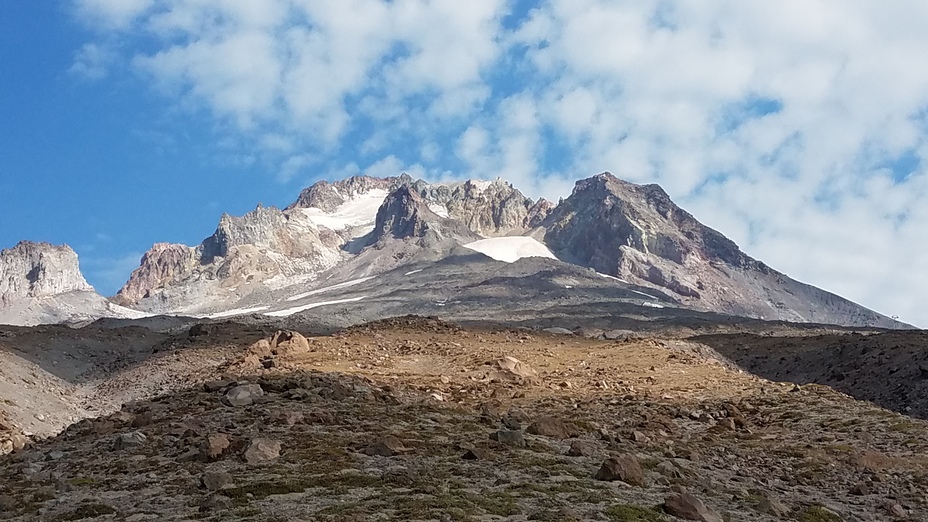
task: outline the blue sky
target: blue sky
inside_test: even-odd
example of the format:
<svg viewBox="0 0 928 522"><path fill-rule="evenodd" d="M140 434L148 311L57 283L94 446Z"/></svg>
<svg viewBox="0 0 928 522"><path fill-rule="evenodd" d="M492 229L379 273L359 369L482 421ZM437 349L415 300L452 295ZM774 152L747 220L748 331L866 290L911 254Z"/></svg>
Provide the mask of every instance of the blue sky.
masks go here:
<svg viewBox="0 0 928 522"><path fill-rule="evenodd" d="M658 182L695 217L727 234L752 255L791 276L838 293L887 314L924 325L928 318L921 301L928 288L926 236L928 181L924 168L928 130L928 70L912 66L911 57L928 55L928 5L912 0L887 5L860 0L787 0L775 3L710 0L698 4L671 0L591 0L431 2L420 0L351 0L308 2L296 0L74 0L66 2L10 2L0 13L0 185L6 210L0 248L28 239L70 244L79 254L86 277L104 294L114 293L153 242L196 244L213 231L221 213L242 214L259 204L284 206L313 181L356 174L395 175L403 171L430 179L505 177L532 197L565 197L575 180L608 170L634 182Z"/></svg>

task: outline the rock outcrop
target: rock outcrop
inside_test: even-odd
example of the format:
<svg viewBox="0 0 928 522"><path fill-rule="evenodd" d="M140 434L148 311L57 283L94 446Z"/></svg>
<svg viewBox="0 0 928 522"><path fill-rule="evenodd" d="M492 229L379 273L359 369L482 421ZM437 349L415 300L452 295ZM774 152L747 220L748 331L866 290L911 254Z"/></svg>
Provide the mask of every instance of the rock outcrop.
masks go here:
<svg viewBox="0 0 928 522"><path fill-rule="evenodd" d="M539 225L555 206L543 198L536 202L526 197L509 183L498 179L494 181L468 180L462 183L430 184L420 180L412 183L412 189L428 202L430 208L443 217L451 218L461 222L470 230L480 235L489 237L522 233Z"/></svg>
<svg viewBox="0 0 928 522"><path fill-rule="evenodd" d="M130 318L142 316L138 312L117 306L98 294L86 281L80 271L77 255L68 245L56 246L46 243L23 241L12 248L0 251L0 324L22 325L26 326L61 322L72 323L96 320L103 317Z"/></svg>
<svg viewBox="0 0 928 522"><path fill-rule="evenodd" d="M196 247L173 244L157 244L143 256L141 263L115 298L118 303L128 306L136 306L153 312L192 311L207 308L216 301L236 300L246 294L241 286L260 283L269 288L285 286L292 283L291 279L309 278L337 263L342 255L340 248L344 241L335 231L315 224L310 217L298 210L282 211L274 207L260 207L241 217L222 215L216 232Z"/></svg>
<svg viewBox="0 0 928 522"><path fill-rule="evenodd" d="M87 283L80 271L77 254L67 245L55 246L48 243L38 243L27 241L22 241L12 248L0 251L0 307L15 300L56 295L74 291L93 291L92 287Z"/></svg>
<svg viewBox="0 0 928 522"><path fill-rule="evenodd" d="M378 178L366 176L355 176L334 182L320 181L302 191L295 202L288 206L285 210L292 210L298 208L317 208L327 212L335 212L339 206L344 204L354 198L371 192L375 190L391 191L400 185L414 182L410 176L404 174L398 177Z"/></svg>
<svg viewBox="0 0 928 522"><path fill-rule="evenodd" d="M374 228L370 240L371 244L381 243L388 239L413 239L423 246L430 246L449 238L464 242L479 239L477 234L459 221L441 216L431 210L427 201L408 185L401 185L387 196L378 211Z"/></svg>

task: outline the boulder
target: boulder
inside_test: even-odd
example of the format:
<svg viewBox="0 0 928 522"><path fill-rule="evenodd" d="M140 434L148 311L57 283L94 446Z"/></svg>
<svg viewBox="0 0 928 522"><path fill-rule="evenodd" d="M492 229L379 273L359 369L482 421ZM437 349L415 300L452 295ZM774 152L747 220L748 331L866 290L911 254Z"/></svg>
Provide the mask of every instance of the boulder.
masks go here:
<svg viewBox="0 0 928 522"><path fill-rule="evenodd" d="M245 461L252 465L265 463L276 459L280 456L281 442L264 438L256 438L251 441L244 454Z"/></svg>
<svg viewBox="0 0 928 522"><path fill-rule="evenodd" d="M643 487L645 483L643 471L638 460L634 455L628 454L624 454L617 457L612 457L605 460L600 469L595 476L596 480L611 481L621 481L634 486Z"/></svg>
<svg viewBox="0 0 928 522"><path fill-rule="evenodd" d="M238 407L247 406L254 403L256 398L264 395L263 389L257 384L249 384L236 386L227 391L221 401L228 406Z"/></svg>
<svg viewBox="0 0 928 522"><path fill-rule="evenodd" d="M666 512L674 516L687 520L692 520L704 522L724 522L724 519L716 512L707 506L700 500L686 491L682 491L671 495L666 498L664 504L664 508Z"/></svg>

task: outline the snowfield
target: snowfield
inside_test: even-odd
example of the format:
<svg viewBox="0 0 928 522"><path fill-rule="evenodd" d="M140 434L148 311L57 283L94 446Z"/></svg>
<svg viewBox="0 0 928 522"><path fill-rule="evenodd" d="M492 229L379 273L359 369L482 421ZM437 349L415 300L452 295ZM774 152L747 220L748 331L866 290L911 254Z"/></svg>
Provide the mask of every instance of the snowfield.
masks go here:
<svg viewBox="0 0 928 522"><path fill-rule="evenodd" d="M338 231L351 227L372 226L376 219L376 215L379 208L388 194L386 190L376 189L355 197L336 208L335 212L329 213L317 208L306 208L301 210L314 224Z"/></svg>
<svg viewBox="0 0 928 522"><path fill-rule="evenodd" d="M526 257L541 257L553 259L557 259L555 255L543 244L531 237L519 236L500 237L481 240L464 245L465 247L483 254L495 260L511 263Z"/></svg>

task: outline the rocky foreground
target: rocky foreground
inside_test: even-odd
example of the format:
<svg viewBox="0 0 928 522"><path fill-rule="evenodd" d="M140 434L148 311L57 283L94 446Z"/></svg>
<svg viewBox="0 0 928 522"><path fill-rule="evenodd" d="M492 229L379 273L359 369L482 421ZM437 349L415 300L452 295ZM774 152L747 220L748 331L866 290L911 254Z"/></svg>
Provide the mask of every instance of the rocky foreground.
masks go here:
<svg viewBox="0 0 928 522"><path fill-rule="evenodd" d="M381 322L318 338L284 331L252 343L250 336L223 325L199 329L185 342L162 347L149 365L176 368L187 389L128 403L113 415L74 423L58 436L35 442L0 459L0 518L15 520L436 520L765 521L812 521L928 520L928 444L924 422L853 399L824 386L770 382L742 371L704 345L684 340L627 337L602 341L551 332L459 328L436 320L409 318ZM141 364L123 375L143 380ZM213 361L183 373L189 361Z"/></svg>

